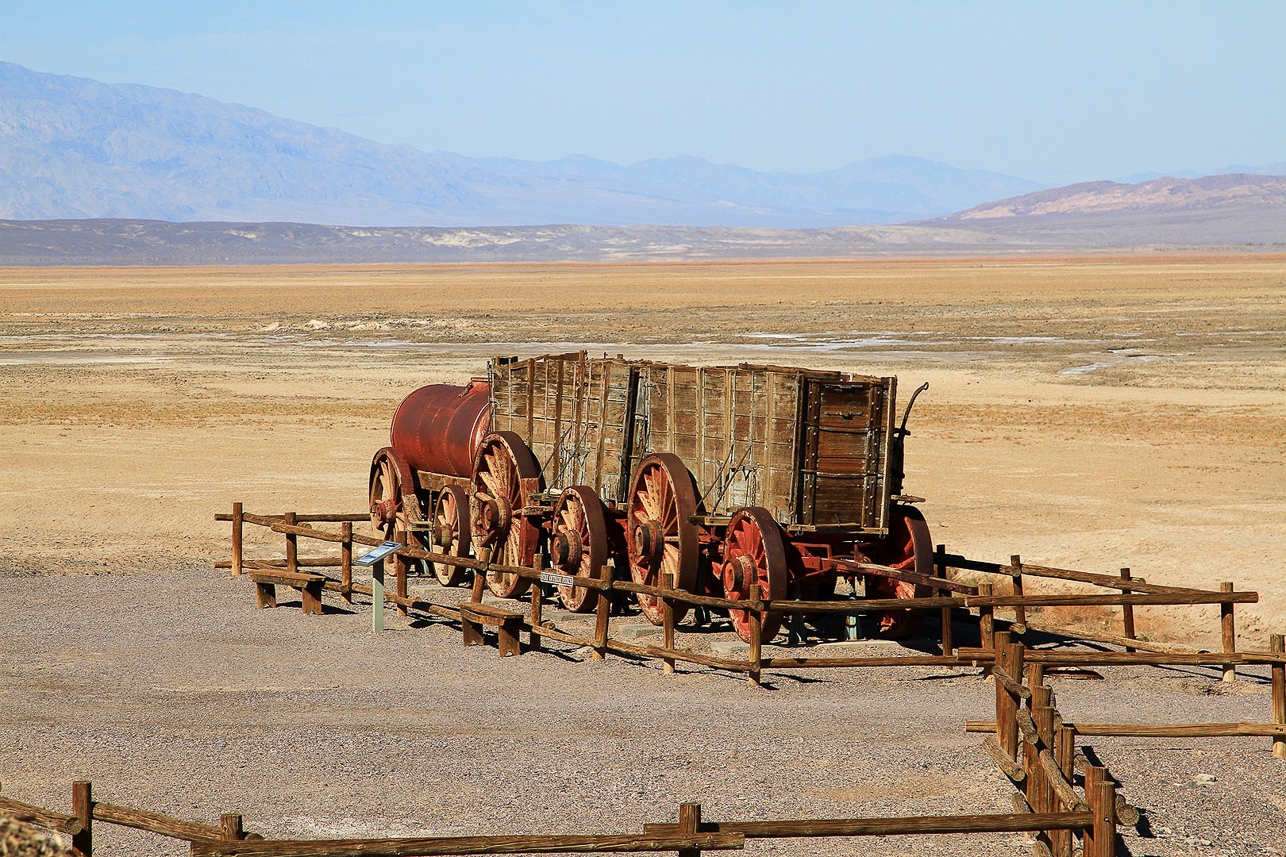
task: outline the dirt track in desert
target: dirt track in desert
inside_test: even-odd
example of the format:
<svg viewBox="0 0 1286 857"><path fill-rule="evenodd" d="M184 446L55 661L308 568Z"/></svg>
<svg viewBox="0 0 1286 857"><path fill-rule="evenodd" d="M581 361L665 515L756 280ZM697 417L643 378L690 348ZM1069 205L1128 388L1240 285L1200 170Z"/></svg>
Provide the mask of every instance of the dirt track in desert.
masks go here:
<svg viewBox="0 0 1286 857"><path fill-rule="evenodd" d="M435 750L459 764L488 746L559 773L548 822L581 817L597 783L609 804L686 796L684 775L732 812L806 811L808 794L830 815L896 808L928 812L938 799L1007 812L1007 801L974 737L934 738L929 749L961 757L976 790L954 794L947 771L917 760L922 739L886 726L920 717L948 732L965 716L985 716L989 688L976 675L851 677L789 686L763 702L711 676L687 676L674 685L631 667L520 658L521 673L459 646L446 629L394 630L389 674L357 615L317 636L295 611L255 612L248 591L211 565L228 554L228 528L212 518L240 499L249 511L362 511L370 456L387 442L388 422L400 398L422 383L459 382L484 371L487 356L575 350L696 363L767 362L898 376L901 403L923 381L931 384L910 415L906 491L920 497L935 540L966 556L1112 572L1125 565L1150 582L1210 586L1228 579L1261 595L1236 613L1242 641L1257 649L1286 626L1286 256L1143 255L1115 257L852 262L268 268L0 269L0 448L5 450L0 552L6 652L0 745L11 760L4 790L22 798L66 800L45 783L80 775L124 781L135 768L151 778L137 800L184 815L216 812L195 791L263 807L307 789L293 832L315 836L339 812L351 832L375 795L412 787L388 811L401 820L427 804L458 816L483 801L486 784L518 782L502 765L462 784L404 761ZM1188 824L1198 842L1220 822L1184 778L1208 767L1251 785L1226 853L1262 853L1283 814L1281 769L1262 747L1221 740L1177 742L1178 757L1120 741L1102 746L1108 764L1176 786L1150 795L1165 825ZM1173 711L1217 721L1262 717L1267 689L1252 683L1196 712L1210 683L1200 675L1138 676L1067 684L1067 696L1105 717L1129 711L1138 694L1160 693ZM514 724L553 715L553 702L533 698L510 717L473 698L464 708L484 726L438 731L465 670L513 700L529 693L522 681L553 682L588 714L568 735L588 746L606 729L622 736L594 749L587 780L562 738L525 726L540 749L521 750ZM706 751L729 740L717 713L741 705L765 719L744 735L754 745L788 733L799 746L771 757L779 778L738 762L730 785ZM1217 607L1137 609L1139 631L1159 638L1217 643ZM299 787L266 785L294 736L318 742L335 723L352 777L307 758L288 769ZM638 752L631 728L684 732L686 711L702 713L677 773L652 788L647 772L673 769L657 751ZM1181 837L1133 847L1136 854L1189 853ZM263 757L228 749L246 728L271 752ZM475 816L496 825L519 790ZM853 771L891 783L877 794L846 779ZM190 806L182 792L191 770L213 768L234 776L195 775ZM780 787L792 795L766 809L758 797ZM334 662L319 660L313 644L344 649ZM930 713L916 705L918 688L932 686ZM826 713L801 721L791 713L806 704ZM1116 623L1116 615L1079 614L1079 622ZM575 670L592 670L584 690L573 689ZM882 695L848 710L866 686ZM408 830L475 828L405 822ZM871 853L904 853L893 839ZM791 766L815 765L816 783ZM863 729L878 737L863 756Z"/></svg>

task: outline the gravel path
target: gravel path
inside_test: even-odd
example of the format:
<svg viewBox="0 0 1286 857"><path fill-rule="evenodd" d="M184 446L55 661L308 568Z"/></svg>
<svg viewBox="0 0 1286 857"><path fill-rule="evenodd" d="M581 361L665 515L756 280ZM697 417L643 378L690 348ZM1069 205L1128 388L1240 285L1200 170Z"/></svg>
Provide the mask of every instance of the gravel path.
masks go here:
<svg viewBox="0 0 1286 857"><path fill-rule="evenodd" d="M5 795L59 809L69 807L69 781L90 778L100 799L212 822L224 811L242 811L248 828L277 836L317 837L525 832L630 832L645 822L675 820L679 801L698 800L709 819L1008 812L1008 784L978 747L980 736L963 734L963 720L991 718L995 692L974 670L887 669L770 676L762 690L737 677L697 669L666 677L658 665L613 657L597 663L569 648L501 660L491 647L461 648L458 626L434 619L399 620L390 610L385 634L371 635L369 607L359 602L350 612L328 595L327 616L306 618L298 609L256 610L249 581L190 566L159 574L5 577L0 598L0 777ZM1268 754L1267 739L1093 740L1092 747L1123 783L1125 796L1145 810L1145 837L1127 830L1123 841L1131 854L1280 854L1286 821L1286 764ZM1269 686L1252 675L1226 692L1210 671L1116 668L1102 680L1053 679L1060 707L1068 719L1190 722L1268 719ZM1026 836L992 836L751 842L755 854L1025 854ZM182 854L179 843L102 824L95 835L105 854ZM1198 773L1216 780L1196 786Z"/></svg>

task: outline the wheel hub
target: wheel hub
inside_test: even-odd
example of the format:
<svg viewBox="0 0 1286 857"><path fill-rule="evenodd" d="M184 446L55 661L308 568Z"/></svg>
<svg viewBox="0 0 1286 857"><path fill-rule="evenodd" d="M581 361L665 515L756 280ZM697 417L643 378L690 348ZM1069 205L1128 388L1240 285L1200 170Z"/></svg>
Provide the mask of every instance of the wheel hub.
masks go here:
<svg viewBox="0 0 1286 857"><path fill-rule="evenodd" d="M552 561L557 566L565 571L572 572L579 570L583 554L583 544L579 533L566 529L560 529L550 547Z"/></svg>
<svg viewBox="0 0 1286 857"><path fill-rule="evenodd" d="M507 499L500 497L488 499L482 506L482 523L486 536L484 541L489 543L497 539L507 531L512 520L512 509Z"/></svg>
<svg viewBox="0 0 1286 857"><path fill-rule="evenodd" d="M748 593L750 584L758 578L753 562L748 556L743 555L733 558L724 564L721 574L726 592L742 594Z"/></svg>
<svg viewBox="0 0 1286 857"><path fill-rule="evenodd" d="M371 513L374 520L381 526L385 525L394 519L396 514L396 501L393 497L385 500L371 503Z"/></svg>
<svg viewBox="0 0 1286 857"><path fill-rule="evenodd" d="M442 548L447 548L451 546L453 540L454 530L448 523L443 522L436 528L434 542L435 546Z"/></svg>
<svg viewBox="0 0 1286 857"><path fill-rule="evenodd" d="M645 565L654 568L659 566L664 550L664 536L661 530L660 522L654 519L649 519L638 523L633 532L633 543L640 562Z"/></svg>

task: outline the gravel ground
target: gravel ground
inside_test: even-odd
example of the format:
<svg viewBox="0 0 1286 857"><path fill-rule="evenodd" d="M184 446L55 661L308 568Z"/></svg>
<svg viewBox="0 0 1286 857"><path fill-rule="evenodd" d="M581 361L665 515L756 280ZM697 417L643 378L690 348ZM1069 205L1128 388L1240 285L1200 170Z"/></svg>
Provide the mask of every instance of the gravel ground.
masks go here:
<svg viewBox="0 0 1286 857"><path fill-rule="evenodd" d="M0 601L0 779L8 796L66 810L71 779L92 779L96 798L214 823L220 812L242 811L248 828L275 836L317 837L525 832L630 832L646 822L675 820L679 801L700 800L708 820L1007 812L1010 788L963 722L993 716L994 691L976 671L899 668L772 675L756 690L739 677L691 668L667 677L658 665L613 657L599 663L569 647L502 660L491 647L461 648L458 625L434 619L399 619L390 611L385 633L371 635L369 605L347 608L329 596L325 617L302 616L290 591L281 593L282 610L257 611L249 581L193 565L147 575L5 576ZM1122 782L1125 797L1145 810L1141 832L1126 829L1122 841L1129 854L1281 854L1286 820L1286 763L1269 755L1267 738L1174 740L1092 739L1091 747ZM1113 668L1100 679L1053 678L1060 708L1069 720L1200 722L1269 719L1267 673L1247 673L1229 690L1203 669ZM1025 854L1026 836L1001 834L967 837L752 841L747 849L759 854ZM177 842L101 824L95 836L104 854L182 854ZM437 591L434 598L464 597L464 590Z"/></svg>

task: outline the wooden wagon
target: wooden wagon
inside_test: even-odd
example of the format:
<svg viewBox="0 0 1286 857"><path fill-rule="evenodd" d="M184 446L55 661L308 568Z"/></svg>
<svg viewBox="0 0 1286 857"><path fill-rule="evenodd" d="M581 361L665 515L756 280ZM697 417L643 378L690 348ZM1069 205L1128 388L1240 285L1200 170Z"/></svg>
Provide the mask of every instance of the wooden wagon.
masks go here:
<svg viewBox="0 0 1286 857"><path fill-rule="evenodd" d="M744 599L755 582L769 599L831 597L841 577L871 598L906 597L924 593L933 578L931 539L924 518L901 491L903 425L895 422L896 380L780 366L697 367L619 358L591 358L580 352L526 359L498 358L489 363L488 376L464 388L437 386L415 391L395 415L392 445L376 454L371 477L372 521L387 532L403 526L436 550L483 555L501 564L531 567L542 550L555 570L596 577L609 562L638 582L657 586L667 574L684 590ZM486 584L499 597L516 597L529 585L527 579L492 572ZM912 630L910 611L886 611L879 616L879 631L896 636ZM560 597L571 611L591 608L587 590L560 586ZM661 623L661 606L649 596L639 596L639 607L650 622ZM765 640L778 633L781 618L771 613L762 616ZM749 616L734 610L730 619L742 637L749 633Z"/></svg>

